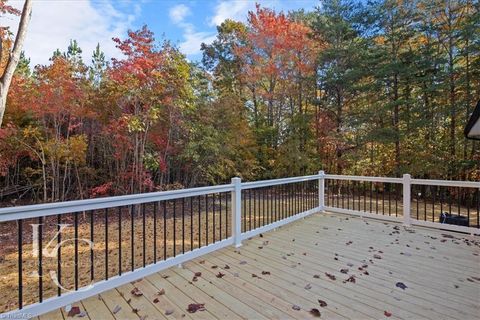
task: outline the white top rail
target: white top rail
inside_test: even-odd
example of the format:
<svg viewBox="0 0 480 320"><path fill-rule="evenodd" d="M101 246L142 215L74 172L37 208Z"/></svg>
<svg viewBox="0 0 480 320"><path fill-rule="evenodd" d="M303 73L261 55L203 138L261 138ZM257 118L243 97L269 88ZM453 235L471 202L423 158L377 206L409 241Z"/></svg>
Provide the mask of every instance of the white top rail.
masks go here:
<svg viewBox="0 0 480 320"><path fill-rule="evenodd" d="M318 178L322 177L318 173L317 175L313 175L296 177L285 178L279 179L265 180L249 182L242 183L242 190L245 189L250 189L271 186L292 183L301 182L320 179Z"/></svg>
<svg viewBox="0 0 480 320"><path fill-rule="evenodd" d="M413 179L412 178L411 183L417 185L426 185L439 186L460 187L480 188L480 182L468 181L443 180L418 179Z"/></svg>
<svg viewBox="0 0 480 320"><path fill-rule="evenodd" d="M325 177L326 179L341 180L362 181L380 182L389 183L397 183L401 184L404 180L401 178L378 177L360 176L342 175L338 175L326 174Z"/></svg>
<svg viewBox="0 0 480 320"><path fill-rule="evenodd" d="M79 212L107 208L168 200L222 192L229 192L235 190L232 184L227 185L223 185L184 189L128 195L90 199L69 201L54 203L9 207L0 209L0 222L21 219L31 218L59 214Z"/></svg>

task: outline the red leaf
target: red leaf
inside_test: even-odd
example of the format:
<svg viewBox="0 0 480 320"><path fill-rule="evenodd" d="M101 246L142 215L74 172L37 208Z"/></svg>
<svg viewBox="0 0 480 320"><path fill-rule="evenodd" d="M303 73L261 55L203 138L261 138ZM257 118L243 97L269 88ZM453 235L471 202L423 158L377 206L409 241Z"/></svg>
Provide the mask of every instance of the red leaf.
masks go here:
<svg viewBox="0 0 480 320"><path fill-rule="evenodd" d="M201 277L202 273L200 272L195 272L194 275L196 277Z"/></svg>
<svg viewBox="0 0 480 320"><path fill-rule="evenodd" d="M79 307L77 306L72 306L70 310L67 315L69 317L74 317L76 315L80 314L80 312L81 312Z"/></svg>
<svg viewBox="0 0 480 320"><path fill-rule="evenodd" d="M224 273L220 272L217 274L216 273L216 277L218 278L222 278L226 275Z"/></svg>
<svg viewBox="0 0 480 320"><path fill-rule="evenodd" d="M325 274L328 278L332 280L336 280L336 277L333 275L329 273L325 273Z"/></svg>
<svg viewBox="0 0 480 320"><path fill-rule="evenodd" d="M393 314L387 311L384 311L384 315L387 317L391 317L392 315Z"/></svg>
<svg viewBox="0 0 480 320"><path fill-rule="evenodd" d="M139 297L137 296L142 296L143 294L137 287L133 287L135 288L131 290L131 294L134 294L132 295Z"/></svg>

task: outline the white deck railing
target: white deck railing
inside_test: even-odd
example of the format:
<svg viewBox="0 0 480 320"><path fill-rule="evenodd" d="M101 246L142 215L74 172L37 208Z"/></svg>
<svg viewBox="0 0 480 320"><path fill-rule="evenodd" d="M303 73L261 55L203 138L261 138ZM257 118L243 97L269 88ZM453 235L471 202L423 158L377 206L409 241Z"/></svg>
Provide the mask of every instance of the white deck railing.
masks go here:
<svg viewBox="0 0 480 320"><path fill-rule="evenodd" d="M478 223L480 182L413 179L407 174L400 178L329 175L321 171L317 175L241 183L240 178L233 178L230 184L216 186L74 201L5 208L0 209L0 223L11 223L15 220L18 231L18 299L19 309L0 314L0 318L21 318L42 314L160 271L230 245L240 246L243 240L284 225L319 211L329 211L403 223L405 225L416 225L475 234L480 234ZM132 248L134 239L143 235L143 266L137 268L134 261L135 257L132 249L132 270L122 273L119 260L119 274L109 277L107 270L105 279L97 280L87 287L68 292L59 291L59 295L28 304L23 303L23 237L22 221L34 218L41 219L55 215L61 219L62 215L91 212L92 217L89 223L94 224L93 213L104 209L107 238L109 217L114 215L112 208L118 208L119 241L121 242L122 208L130 209L133 233L136 207L143 209L143 234L132 236ZM182 206L182 253L145 264L146 231L145 226L145 207L151 205L153 209L151 215L157 218L157 210L162 202L164 206L163 216L165 220L168 211L166 203L173 204L173 221L175 229L176 213L175 205L180 198ZM463 226L441 223L436 215L446 205L452 214L452 190L444 188L468 189L462 195L468 204L460 206L460 193L457 213L466 212L469 226ZM216 228L212 229L214 233L214 243L208 243L209 202L213 199L213 223L218 222L215 210L220 210L220 237L215 241ZM191 246L185 253L185 199L190 199ZM202 197L205 197L207 243L202 246L200 236L205 230L201 230ZM412 190L416 186L430 186L429 196L433 198L431 213L427 206L432 199L423 194L423 203ZM198 215L198 248L193 247L193 226L196 211ZM424 208L424 219L420 219L419 210L420 202ZM108 240L105 244L106 259L108 263ZM156 237L153 241L157 245L156 224L154 234L147 237ZM229 229L222 235L222 224ZM40 293L43 287L41 276L39 281ZM444 195L450 196L450 202L445 202ZM198 207L198 212L194 207L194 200ZM44 253L40 244L40 256ZM91 225L92 237L95 226ZM225 215L222 223L222 208ZM174 241L175 249L178 243ZM92 248L91 259L94 255ZM119 246L121 260L121 246Z"/></svg>

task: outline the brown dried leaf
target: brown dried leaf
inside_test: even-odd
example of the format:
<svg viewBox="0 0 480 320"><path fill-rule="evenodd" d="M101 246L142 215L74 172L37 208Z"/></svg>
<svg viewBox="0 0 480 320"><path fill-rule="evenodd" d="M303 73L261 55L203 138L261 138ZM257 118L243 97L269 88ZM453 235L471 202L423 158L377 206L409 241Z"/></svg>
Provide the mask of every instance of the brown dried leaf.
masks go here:
<svg viewBox="0 0 480 320"><path fill-rule="evenodd" d="M319 305L322 307L326 307L327 305L327 303L325 301L318 299Z"/></svg>
<svg viewBox="0 0 480 320"><path fill-rule="evenodd" d="M187 310L190 313L194 313L198 311L202 311L206 310L205 308L205 304L203 303L198 303L196 304L189 304Z"/></svg>
<svg viewBox="0 0 480 320"><path fill-rule="evenodd" d="M158 297L157 299L156 297L153 301L153 303L158 303L159 301Z"/></svg>
<svg viewBox="0 0 480 320"><path fill-rule="evenodd" d="M318 279L320 278L320 275L316 274L312 277Z"/></svg>
<svg viewBox="0 0 480 320"><path fill-rule="evenodd" d="M297 305L293 305L292 308L292 309L297 311L301 310L301 307Z"/></svg>
<svg viewBox="0 0 480 320"><path fill-rule="evenodd" d="M262 271L262 275L269 275L272 274L268 271Z"/></svg>
<svg viewBox="0 0 480 320"><path fill-rule="evenodd" d="M212 269L216 269L219 267L216 265L212 265L211 267Z"/></svg>
<svg viewBox="0 0 480 320"><path fill-rule="evenodd" d="M344 274L347 274L349 270L350 269L343 268L345 269L341 269L340 272Z"/></svg>
<svg viewBox="0 0 480 320"><path fill-rule="evenodd" d="M329 273L325 273L325 274L328 278L332 280L336 280L336 277L333 275Z"/></svg>
<svg viewBox="0 0 480 320"><path fill-rule="evenodd" d="M314 308L312 308L309 312L312 316L317 317L321 317L321 313L318 309Z"/></svg>
<svg viewBox="0 0 480 320"><path fill-rule="evenodd" d="M382 257L380 255L376 254L375 253L373 257L376 259L382 259Z"/></svg>
<svg viewBox="0 0 480 320"><path fill-rule="evenodd" d="M230 266L229 265L225 265L224 268L226 270L230 269Z"/></svg>
<svg viewBox="0 0 480 320"><path fill-rule="evenodd" d="M133 287L135 288L131 290L131 294L138 297L138 296L142 296L143 294L137 287Z"/></svg>
<svg viewBox="0 0 480 320"><path fill-rule="evenodd" d="M165 289L162 288L161 290L156 293L159 295L164 295L165 293Z"/></svg>
<svg viewBox="0 0 480 320"><path fill-rule="evenodd" d="M194 275L196 277L201 277L202 273L200 272L195 272Z"/></svg>
<svg viewBox="0 0 480 320"><path fill-rule="evenodd" d="M220 272L217 274L216 273L216 277L218 278L222 278L226 275L224 273Z"/></svg>
<svg viewBox="0 0 480 320"><path fill-rule="evenodd" d="M392 315L393 314L387 311L384 311L384 315L387 317L391 317Z"/></svg>
<svg viewBox="0 0 480 320"><path fill-rule="evenodd" d="M304 288L304 289L309 290L312 288L311 284L307 284Z"/></svg>

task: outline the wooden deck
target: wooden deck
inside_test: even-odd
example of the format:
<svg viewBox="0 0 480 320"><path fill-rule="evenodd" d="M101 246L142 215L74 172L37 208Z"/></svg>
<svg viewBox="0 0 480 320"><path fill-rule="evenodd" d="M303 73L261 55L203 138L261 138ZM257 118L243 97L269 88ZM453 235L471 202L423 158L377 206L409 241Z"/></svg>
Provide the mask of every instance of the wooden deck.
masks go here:
<svg viewBox="0 0 480 320"><path fill-rule="evenodd" d="M313 308L320 310L322 319L480 319L480 238L467 235L417 227L406 229L398 224L328 213L317 214L244 242L240 249L229 247L187 263L181 268L173 268L72 305L80 307L84 319L192 319L264 319L315 318L309 311ZM40 319L68 319L65 309L40 316ZM189 313L186 309L191 303L205 303L205 310ZM135 296L131 291L136 287L143 295ZM194 282L193 277L196 272L202 272ZM326 302L326 306L321 308L319 300Z"/></svg>

